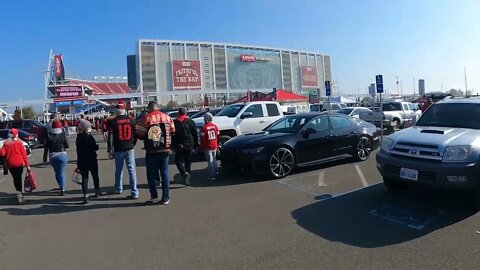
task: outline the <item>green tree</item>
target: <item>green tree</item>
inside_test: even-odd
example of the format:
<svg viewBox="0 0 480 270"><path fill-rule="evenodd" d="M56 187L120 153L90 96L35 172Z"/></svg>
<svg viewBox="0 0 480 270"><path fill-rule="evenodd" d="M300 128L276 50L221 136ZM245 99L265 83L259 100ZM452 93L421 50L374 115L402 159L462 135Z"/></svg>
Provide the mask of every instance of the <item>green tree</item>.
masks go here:
<svg viewBox="0 0 480 270"><path fill-rule="evenodd" d="M23 119L33 119L35 118L35 114L34 110L32 106L28 106L23 108L22 109L22 113Z"/></svg>

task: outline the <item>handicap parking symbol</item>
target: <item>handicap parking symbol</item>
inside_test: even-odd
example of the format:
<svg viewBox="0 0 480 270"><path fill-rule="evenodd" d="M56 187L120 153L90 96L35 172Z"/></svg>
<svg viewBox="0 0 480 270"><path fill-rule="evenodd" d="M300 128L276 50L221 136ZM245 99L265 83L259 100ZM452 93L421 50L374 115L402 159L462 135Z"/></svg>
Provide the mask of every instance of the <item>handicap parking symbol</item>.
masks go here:
<svg viewBox="0 0 480 270"><path fill-rule="evenodd" d="M395 223L407 226L414 229L421 230L423 229L437 218L445 213L445 211L441 209L437 209L426 205L410 204L408 205L389 205L370 211L370 214Z"/></svg>

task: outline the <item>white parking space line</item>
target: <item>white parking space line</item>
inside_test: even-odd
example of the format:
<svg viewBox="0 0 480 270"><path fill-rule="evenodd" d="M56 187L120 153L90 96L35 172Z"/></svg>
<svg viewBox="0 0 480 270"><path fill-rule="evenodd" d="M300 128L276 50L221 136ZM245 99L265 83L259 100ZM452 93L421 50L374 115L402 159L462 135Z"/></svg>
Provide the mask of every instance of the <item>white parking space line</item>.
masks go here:
<svg viewBox="0 0 480 270"><path fill-rule="evenodd" d="M355 170L356 168L357 173L359 176L362 183L363 187L367 187L368 186L368 182L366 180L364 175L363 174L363 173L360 168L359 165L355 165Z"/></svg>
<svg viewBox="0 0 480 270"><path fill-rule="evenodd" d="M325 171L320 171L318 181L318 186L321 187L326 187L325 180L324 182L325 175Z"/></svg>
<svg viewBox="0 0 480 270"><path fill-rule="evenodd" d="M289 187L295 189L299 191L301 191L314 196L319 196L323 194L315 192L314 192L304 188L293 185L287 182L291 180L292 179L284 179L286 180L282 180L276 181L279 183Z"/></svg>

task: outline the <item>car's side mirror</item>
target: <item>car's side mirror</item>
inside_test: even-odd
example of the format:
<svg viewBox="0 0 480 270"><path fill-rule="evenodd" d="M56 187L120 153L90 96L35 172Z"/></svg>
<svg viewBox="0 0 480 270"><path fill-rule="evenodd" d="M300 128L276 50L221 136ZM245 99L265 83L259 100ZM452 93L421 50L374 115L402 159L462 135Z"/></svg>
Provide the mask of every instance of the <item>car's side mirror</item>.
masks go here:
<svg viewBox="0 0 480 270"><path fill-rule="evenodd" d="M316 131L316 130L310 127L311 128L308 128L304 130L303 131L303 136L304 138L308 138L311 135L317 132Z"/></svg>
<svg viewBox="0 0 480 270"><path fill-rule="evenodd" d="M253 117L253 113L251 112L244 112L243 114L242 112L241 119L251 118Z"/></svg>

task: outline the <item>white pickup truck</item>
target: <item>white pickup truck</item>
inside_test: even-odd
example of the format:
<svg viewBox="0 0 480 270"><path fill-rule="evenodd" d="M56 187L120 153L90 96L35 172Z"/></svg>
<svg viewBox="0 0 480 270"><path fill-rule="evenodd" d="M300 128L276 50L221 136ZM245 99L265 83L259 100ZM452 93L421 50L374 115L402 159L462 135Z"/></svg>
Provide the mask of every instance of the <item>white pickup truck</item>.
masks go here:
<svg viewBox="0 0 480 270"><path fill-rule="evenodd" d="M394 131L414 125L421 115L421 112L418 107L414 104L407 102L387 102L383 104L383 115L380 111L378 107L371 112L362 112L358 115L360 119L370 123L374 124L379 128L382 120L385 128L390 129Z"/></svg>
<svg viewBox="0 0 480 270"><path fill-rule="evenodd" d="M220 132L219 141L219 146L223 145L223 143L232 138L239 135L259 132L277 120L284 117L281 106L277 102L267 101L254 101L256 102L239 103L228 105L216 115L213 117L213 121L218 127ZM204 118L199 118L193 120L199 130L204 124Z"/></svg>

